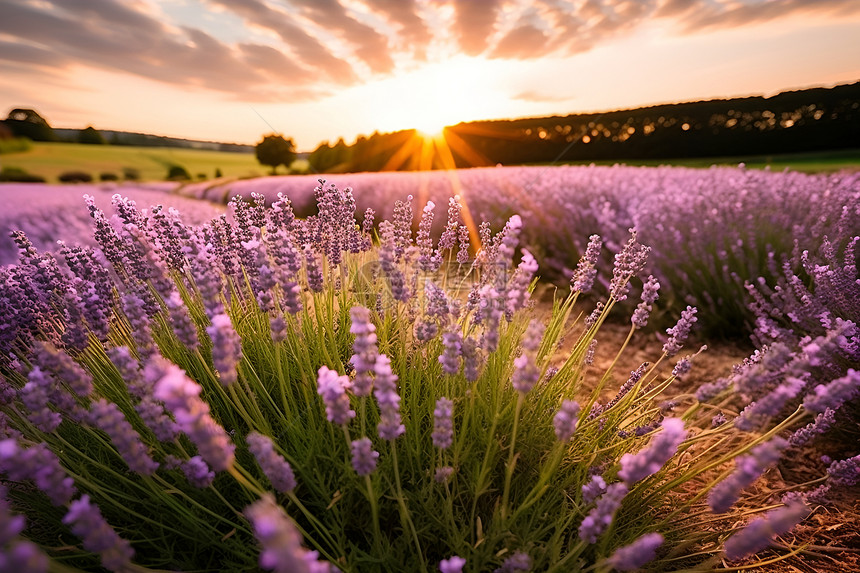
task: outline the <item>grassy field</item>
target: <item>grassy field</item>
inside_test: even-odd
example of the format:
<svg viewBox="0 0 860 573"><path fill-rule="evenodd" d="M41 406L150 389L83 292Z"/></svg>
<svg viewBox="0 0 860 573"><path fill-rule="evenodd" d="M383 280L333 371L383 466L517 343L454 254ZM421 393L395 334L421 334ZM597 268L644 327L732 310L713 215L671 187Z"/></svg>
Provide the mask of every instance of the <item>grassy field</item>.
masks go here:
<svg viewBox="0 0 860 573"><path fill-rule="evenodd" d="M122 178L123 168L133 168L138 170L142 180L165 180L170 165L180 165L185 168L192 178L197 179L199 174L205 174L206 178L213 178L218 168L225 177L244 177L267 174L271 168L260 165L253 154L189 149L100 145L89 145L69 143L34 143L30 151L0 155L0 167L17 167L46 178L47 182L55 182L61 173L69 171L83 171L91 174L96 181L103 172L113 173Z"/></svg>
<svg viewBox="0 0 860 573"><path fill-rule="evenodd" d="M781 171L787 168L797 171L810 173L860 169L860 149L851 149L847 150L788 154L779 154L756 156L746 156L699 158L640 160L574 161L562 161L561 163L572 165L587 165L593 163L597 165L612 165L621 163L631 166L654 166L667 165L683 167L706 168L714 165L735 166L742 162L749 168L761 169L767 167L774 171Z"/></svg>

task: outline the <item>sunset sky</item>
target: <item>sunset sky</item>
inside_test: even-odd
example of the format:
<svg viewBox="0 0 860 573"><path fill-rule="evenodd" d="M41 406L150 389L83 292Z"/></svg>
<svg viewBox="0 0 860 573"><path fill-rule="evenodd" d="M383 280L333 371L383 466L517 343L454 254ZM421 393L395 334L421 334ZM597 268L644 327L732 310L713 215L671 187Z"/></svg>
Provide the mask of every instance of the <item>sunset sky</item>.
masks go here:
<svg viewBox="0 0 860 573"><path fill-rule="evenodd" d="M771 95L783 90L860 81L860 3L856 0L47 0L0 0L0 120L14 107L33 107L55 127L118 129L196 139L253 143L272 130L293 138L300 151L312 151L321 141L416 127L428 131L462 121L576 113L671 102L748 95Z"/></svg>

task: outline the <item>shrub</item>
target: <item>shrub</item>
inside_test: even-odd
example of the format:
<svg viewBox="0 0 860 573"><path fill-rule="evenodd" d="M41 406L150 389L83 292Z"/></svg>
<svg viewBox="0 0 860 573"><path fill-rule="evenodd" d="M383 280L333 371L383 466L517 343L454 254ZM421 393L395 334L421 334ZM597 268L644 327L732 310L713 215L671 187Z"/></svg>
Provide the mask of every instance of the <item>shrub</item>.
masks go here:
<svg viewBox="0 0 860 573"><path fill-rule="evenodd" d="M395 204L392 220L379 223L379 245L371 244L372 211L357 226L353 194L320 184L317 215L297 220L284 196L268 207L261 196L231 202L231 213L198 228L183 226L177 213L156 207L144 214L130 201L117 200L113 223L88 199L97 241L113 269L105 269L93 249L64 248L65 271L52 256L39 254L21 233L14 234L22 255L20 264L0 271L2 404L0 470L11 485L0 508L10 528L6 539L46 568L45 559L62 559L62 565L120 571L135 565L159 569L296 570L297 563L317 571L399 570L404 571L514 570L633 569L641 566L709 568L759 552L809 513L796 498L742 527L747 517L771 506L767 494L744 493L787 445L779 435L808 417L802 409L747 431L712 420L717 408L686 395L666 405L659 396L690 368L690 357L679 360L671 377L658 377L658 366L678 353L696 317L691 307L668 332L662 355L628 375L596 368L592 356L602 325L646 264L648 250L632 235L616 254L608 296L583 320L576 305L599 271L598 239L576 267L575 289L554 301L551 317L542 321L528 305L538 266L527 250L513 266L523 222L515 214L472 260L454 202L439 247L431 238L433 204L426 205L413 241L411 199ZM649 279L646 294L619 355L644 323L659 288ZM857 473L850 460L838 468L843 482ZM24 511L33 528L8 514ZM563 337L575 342L559 357Z"/></svg>
<svg viewBox="0 0 860 573"><path fill-rule="evenodd" d="M93 178L91 174L81 171L68 171L62 173L58 176L58 180L63 183L87 183L92 182Z"/></svg>
<svg viewBox="0 0 860 573"><path fill-rule="evenodd" d="M40 183L45 183L45 178L35 174L30 173L20 168L5 166L0 171L0 182Z"/></svg>
<svg viewBox="0 0 860 573"><path fill-rule="evenodd" d="M188 172L183 166L179 165L171 165L168 170L166 178L168 180L174 181L179 180L190 180L191 178Z"/></svg>
<svg viewBox="0 0 860 573"><path fill-rule="evenodd" d="M118 181L119 177L116 173L110 172L102 172L99 176L99 180L104 182L113 181Z"/></svg>
<svg viewBox="0 0 860 573"><path fill-rule="evenodd" d="M123 171L123 178L128 181L136 181L140 180L140 173L138 169L130 167L124 167L122 171Z"/></svg>

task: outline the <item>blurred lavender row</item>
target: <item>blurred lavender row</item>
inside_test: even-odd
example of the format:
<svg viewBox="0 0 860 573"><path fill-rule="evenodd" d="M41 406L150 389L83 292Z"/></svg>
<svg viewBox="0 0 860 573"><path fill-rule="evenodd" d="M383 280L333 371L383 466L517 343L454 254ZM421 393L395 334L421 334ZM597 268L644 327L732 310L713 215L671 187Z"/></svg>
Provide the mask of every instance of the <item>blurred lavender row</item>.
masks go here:
<svg viewBox="0 0 860 573"><path fill-rule="evenodd" d="M56 241L61 239L70 245L80 244L95 247L91 219L84 200L84 195L92 196L99 208L110 212L111 196L118 193L136 202L144 209L157 204L182 211L184 220L192 224L198 224L210 220L225 210L220 206L171 194L178 187L174 182L137 183L132 186L120 185L86 185L62 186L42 184L0 184L0 265L12 264L18 260L18 249L9 235L12 230L23 230L37 249L47 251L58 251Z"/></svg>

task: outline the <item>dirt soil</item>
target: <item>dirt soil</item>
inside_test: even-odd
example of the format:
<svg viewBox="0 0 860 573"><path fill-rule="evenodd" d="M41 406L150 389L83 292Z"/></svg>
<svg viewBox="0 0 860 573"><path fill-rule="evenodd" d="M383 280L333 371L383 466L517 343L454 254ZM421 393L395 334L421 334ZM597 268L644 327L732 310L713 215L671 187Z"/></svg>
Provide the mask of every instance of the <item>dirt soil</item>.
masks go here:
<svg viewBox="0 0 860 573"><path fill-rule="evenodd" d="M746 571L777 573L860 572L860 487L835 492L827 506L814 506L811 515L788 534L778 539L778 545L742 562L724 563L726 569L741 567ZM786 456L776 467L770 470L755 485L763 491L776 491L821 477L825 472L826 464L820 460L822 455L845 451L846 443L839 443L839 436L825 436L811 447L787 451ZM708 344L708 348L694 359L692 371L682 380L676 382L667 392L667 400L674 395L693 391L700 385L731 374L732 366L739 363L753 352L753 347L736 343L718 342ZM615 368L615 378L622 380L643 362L654 360L661 355L663 342L657 333L637 332ZM602 372L611 365L629 330L629 324L606 323L600 329L595 360L595 371ZM704 342L690 341L674 360L661 365L659 373L668 376L677 359L696 352ZM802 551L775 564L756 566L756 562L781 556L803 545ZM607 390L607 396L611 398L618 385ZM856 445L851 444L850 448L856 451Z"/></svg>

